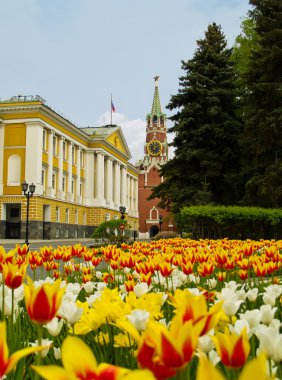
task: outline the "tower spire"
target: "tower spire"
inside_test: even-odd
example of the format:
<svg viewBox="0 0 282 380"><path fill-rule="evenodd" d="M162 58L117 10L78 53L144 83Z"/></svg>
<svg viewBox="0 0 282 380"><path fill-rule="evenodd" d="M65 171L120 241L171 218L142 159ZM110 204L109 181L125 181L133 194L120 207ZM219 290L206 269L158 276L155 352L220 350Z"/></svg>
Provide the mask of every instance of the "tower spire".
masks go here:
<svg viewBox="0 0 282 380"><path fill-rule="evenodd" d="M153 102L151 111L151 115L158 116L160 116L162 113L160 101L159 96L158 85L158 81L160 77L161 76L156 75L154 78L155 84L155 88Z"/></svg>

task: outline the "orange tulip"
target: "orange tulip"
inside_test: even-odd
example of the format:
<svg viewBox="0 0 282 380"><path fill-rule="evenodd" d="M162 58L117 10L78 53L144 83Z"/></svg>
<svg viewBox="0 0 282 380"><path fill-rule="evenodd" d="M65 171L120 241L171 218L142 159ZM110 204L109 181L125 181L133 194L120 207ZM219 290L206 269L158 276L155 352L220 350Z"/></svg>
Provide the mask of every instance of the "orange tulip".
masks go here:
<svg viewBox="0 0 282 380"><path fill-rule="evenodd" d="M212 263L203 262L202 264L198 266L198 273L203 277L204 277L208 276L212 274L214 270L214 264Z"/></svg>
<svg viewBox="0 0 282 380"><path fill-rule="evenodd" d="M64 288L60 289L61 280L56 280L53 284L45 283L35 289L33 282L28 277L28 285L25 285L24 294L25 292L25 300L26 308L30 318L34 323L42 325L48 323L55 317L58 310L61 304L62 298L65 290Z"/></svg>
<svg viewBox="0 0 282 380"><path fill-rule="evenodd" d="M7 263L3 265L3 277L5 285L9 287L11 289L16 289L21 286L25 277L26 271L26 265L19 267L16 265L9 263Z"/></svg>
<svg viewBox="0 0 282 380"><path fill-rule="evenodd" d="M177 371L182 369L192 358L197 344L199 334L197 329L193 326L191 321L182 323L181 319L177 316L174 316L170 329L156 322L149 322L148 326L139 344L137 359L140 367L150 369L158 379L165 379L175 375Z"/></svg>
<svg viewBox="0 0 282 380"><path fill-rule="evenodd" d="M235 368L239 368L243 366L247 360L250 350L250 346L246 330L244 328L239 336L235 333L229 334L217 333L215 337L212 337L216 347L217 352L220 357L222 362L225 366Z"/></svg>

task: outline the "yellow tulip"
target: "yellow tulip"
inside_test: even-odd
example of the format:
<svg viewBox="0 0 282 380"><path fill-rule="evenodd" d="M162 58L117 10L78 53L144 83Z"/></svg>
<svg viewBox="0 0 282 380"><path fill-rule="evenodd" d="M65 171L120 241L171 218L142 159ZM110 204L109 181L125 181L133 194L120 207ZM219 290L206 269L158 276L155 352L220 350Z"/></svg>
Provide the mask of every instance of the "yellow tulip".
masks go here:
<svg viewBox="0 0 282 380"><path fill-rule="evenodd" d="M43 378L47 380L90 380L94 379L99 380L144 380L142 379L151 380L155 380L155 378L151 372L147 370L143 370L131 371L127 369L104 363L98 365L95 357L90 348L79 338L72 336L68 336L64 341L62 345L62 361L64 368L52 365L50 366L32 366L33 369Z"/></svg>
<svg viewBox="0 0 282 380"><path fill-rule="evenodd" d="M8 374L15 366L19 360L28 355L35 352L41 351L47 348L48 347L44 346L30 347L19 350L15 352L10 356L9 355L9 351L6 338L6 326L5 322L0 322L0 380L6 374Z"/></svg>

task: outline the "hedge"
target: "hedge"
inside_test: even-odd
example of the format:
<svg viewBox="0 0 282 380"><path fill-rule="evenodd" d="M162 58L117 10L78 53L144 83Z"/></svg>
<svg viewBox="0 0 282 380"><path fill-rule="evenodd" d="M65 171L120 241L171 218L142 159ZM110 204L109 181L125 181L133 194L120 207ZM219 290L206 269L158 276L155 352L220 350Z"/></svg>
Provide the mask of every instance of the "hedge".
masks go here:
<svg viewBox="0 0 282 380"><path fill-rule="evenodd" d="M202 238L223 239L221 238L240 239L282 239L282 209L267 209L255 207L225 206L212 206L206 205L204 206L198 206L184 207L179 214L179 222L184 232L192 232L192 237L196 239Z"/></svg>

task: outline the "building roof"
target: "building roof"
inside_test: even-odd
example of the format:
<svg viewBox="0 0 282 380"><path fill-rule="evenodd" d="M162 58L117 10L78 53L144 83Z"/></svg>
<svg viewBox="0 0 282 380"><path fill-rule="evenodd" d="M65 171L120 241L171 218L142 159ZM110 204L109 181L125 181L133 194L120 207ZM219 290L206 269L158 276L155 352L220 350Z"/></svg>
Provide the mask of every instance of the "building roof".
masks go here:
<svg viewBox="0 0 282 380"><path fill-rule="evenodd" d="M159 96L158 85L159 76L155 76L154 78L155 82L155 87L153 101L152 106L151 113L148 114L149 117L155 116L160 117L160 116L164 116L166 115L162 112L160 100Z"/></svg>

